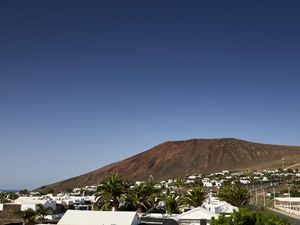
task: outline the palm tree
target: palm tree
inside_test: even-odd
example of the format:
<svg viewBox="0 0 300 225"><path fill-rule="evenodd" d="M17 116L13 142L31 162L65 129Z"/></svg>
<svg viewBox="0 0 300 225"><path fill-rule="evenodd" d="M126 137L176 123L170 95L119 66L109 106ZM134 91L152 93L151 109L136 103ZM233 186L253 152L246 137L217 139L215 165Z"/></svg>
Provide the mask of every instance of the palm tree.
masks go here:
<svg viewBox="0 0 300 225"><path fill-rule="evenodd" d="M15 200L20 196L14 192L9 192L8 194L8 198L11 200Z"/></svg>
<svg viewBox="0 0 300 225"><path fill-rule="evenodd" d="M198 186L203 187L203 183L200 177L197 177L194 181L194 183L192 183L192 187L196 186L200 187Z"/></svg>
<svg viewBox="0 0 300 225"><path fill-rule="evenodd" d="M19 195L23 196L27 196L31 193L26 189L21 190L19 191Z"/></svg>
<svg viewBox="0 0 300 225"><path fill-rule="evenodd" d="M155 183L148 181L150 182L137 184L136 185L129 189L126 197L126 201L131 204L136 208L138 212L145 212L150 209L153 205L155 201L156 193L157 195L158 191L155 187Z"/></svg>
<svg viewBox="0 0 300 225"><path fill-rule="evenodd" d="M182 190L186 188L187 184L186 185L185 180L181 179L176 179L175 183L174 184L179 194L183 191Z"/></svg>
<svg viewBox="0 0 300 225"><path fill-rule="evenodd" d="M162 198L165 204L165 206L164 207L167 213L167 214L171 215L172 214L179 213L179 209L181 198L180 196L173 192L169 192Z"/></svg>
<svg viewBox="0 0 300 225"><path fill-rule="evenodd" d="M33 224L35 220L36 214L36 213L33 209L29 208L23 211L18 211L17 214L18 216L22 217L23 221L24 219L24 223L25 225L29 224Z"/></svg>
<svg viewBox="0 0 300 225"><path fill-rule="evenodd" d="M233 206L240 207L247 205L249 203L250 195L249 191L248 190L237 185L230 185L226 186L219 191L218 195L217 195L219 199L223 200L233 205Z"/></svg>
<svg viewBox="0 0 300 225"><path fill-rule="evenodd" d="M0 193L0 205L2 203L6 203L7 201L6 194L1 192Z"/></svg>
<svg viewBox="0 0 300 225"><path fill-rule="evenodd" d="M97 201L100 202L107 207L108 205L106 204L111 203L115 210L119 210L120 200L121 196L125 193L128 187L128 185L127 181L116 173L105 179L100 185L97 190L96 196L98 197Z"/></svg>
<svg viewBox="0 0 300 225"><path fill-rule="evenodd" d="M191 190L187 192L184 198L184 201L190 208L191 206L196 207L201 206L206 198L207 198L207 192L204 190L199 186L196 186L191 189Z"/></svg>
<svg viewBox="0 0 300 225"><path fill-rule="evenodd" d="M255 176L253 172L252 172L248 174L248 178L249 176L250 181L252 184L252 192L254 190L254 186L255 180L254 178Z"/></svg>
<svg viewBox="0 0 300 225"><path fill-rule="evenodd" d="M48 207L47 208L45 207L43 206L45 205L39 204L38 203L36 213L39 219L42 223L44 223L46 219L44 218L48 215L52 214L53 210L52 208Z"/></svg>

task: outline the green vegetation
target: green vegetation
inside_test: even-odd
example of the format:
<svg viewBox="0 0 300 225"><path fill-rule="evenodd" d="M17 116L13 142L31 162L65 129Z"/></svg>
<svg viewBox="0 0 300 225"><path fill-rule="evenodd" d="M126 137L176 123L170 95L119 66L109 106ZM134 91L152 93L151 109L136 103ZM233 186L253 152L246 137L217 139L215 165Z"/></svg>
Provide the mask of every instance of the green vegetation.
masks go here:
<svg viewBox="0 0 300 225"><path fill-rule="evenodd" d="M162 197L162 199L165 203L165 207L164 205L166 211L168 215L179 213L180 200L181 200L179 195L175 194L177 193L168 192L167 194Z"/></svg>
<svg viewBox="0 0 300 225"><path fill-rule="evenodd" d="M128 190L126 197L126 202L127 200L128 204L132 204L133 208L137 210L139 212L145 212L147 211L154 206L155 198L158 195L159 191L155 186L153 182L149 181L150 182L137 184Z"/></svg>
<svg viewBox="0 0 300 225"><path fill-rule="evenodd" d="M176 187L178 193L181 194L181 193L187 186L185 182L186 181L182 179L178 179L174 182L174 186Z"/></svg>
<svg viewBox="0 0 300 225"><path fill-rule="evenodd" d="M293 187L293 188L289 190L290 189L284 189L280 191L280 194L288 193L290 196L291 197L300 197L300 192L298 188Z"/></svg>
<svg viewBox="0 0 300 225"><path fill-rule="evenodd" d="M45 208L42 204L38 204L37 207L36 216L35 214L36 220L37 220L42 223L43 223L47 220L44 218L48 215L51 215L53 213L53 209L49 207L47 208Z"/></svg>
<svg viewBox="0 0 300 225"><path fill-rule="evenodd" d="M24 223L25 225L30 224L34 224L36 216L36 212L32 209L30 208L24 211L18 211L17 214L19 216L24 220Z"/></svg>
<svg viewBox="0 0 300 225"><path fill-rule="evenodd" d="M14 192L9 192L7 195L10 200L15 200L20 196Z"/></svg>
<svg viewBox="0 0 300 225"><path fill-rule="evenodd" d="M160 210L168 214L175 214L180 213L180 208L189 207L189 208L201 206L207 197L207 193L203 186L202 182L199 182L200 179L196 182L187 183L183 180L177 180L173 182L162 182L161 184L157 184L151 180L147 182L142 182L132 185L124 178L116 174L115 174L105 179L101 184L100 184L96 193L98 199L97 204L93 209L110 210L114 207L115 210L124 210L137 211L142 213ZM220 215L220 218L211 220L211 225L288 225L289 223L284 219L272 214L267 213L263 211L250 210L249 206L250 196L251 198L249 191L238 185L232 184L226 185L216 194L218 198L240 208L238 212L234 212L231 216Z"/></svg>
<svg viewBox="0 0 300 225"><path fill-rule="evenodd" d="M218 196L218 198L231 204L234 206L238 207L242 207L248 204L251 196L248 190L241 187L237 185L227 185L229 186L224 186L219 192L217 196Z"/></svg>
<svg viewBox="0 0 300 225"><path fill-rule="evenodd" d="M204 201L207 197L207 192L203 190L200 186L194 186L191 190L187 192L184 198L184 203L190 207L197 207L202 205Z"/></svg>
<svg viewBox="0 0 300 225"><path fill-rule="evenodd" d="M29 196L30 192L26 189L22 189L24 190L20 190L19 193L21 196Z"/></svg>
<svg viewBox="0 0 300 225"><path fill-rule="evenodd" d="M120 200L124 193L125 194L128 189L129 186L127 180L117 174L113 174L113 175L109 177L103 182L102 182L98 188L96 196L98 197L98 204L99 202L101 206L100 208L104 210L108 210L111 208L109 207L114 207L115 210L119 210Z"/></svg>
<svg viewBox="0 0 300 225"><path fill-rule="evenodd" d="M52 189L51 189L47 191L47 194L53 194L51 195L56 196L56 192Z"/></svg>
<svg viewBox="0 0 300 225"><path fill-rule="evenodd" d="M33 209L29 208L23 211L19 211L15 214L23 219L25 225L30 224L42 223L46 222L45 216L52 214L53 212L52 208L45 208L42 204L38 204L37 206L37 210L35 212Z"/></svg>
<svg viewBox="0 0 300 225"><path fill-rule="evenodd" d="M71 188L67 188L63 191L66 193L72 193L73 189Z"/></svg>
<svg viewBox="0 0 300 225"><path fill-rule="evenodd" d="M0 205L2 203L6 203L7 201L5 193L0 192Z"/></svg>
<svg viewBox="0 0 300 225"><path fill-rule="evenodd" d="M229 217L225 217L225 215L220 215L218 219L212 219L211 224L212 225L289 225L289 222L286 220L277 216L278 215L270 214L265 212L257 211L252 211L244 209L240 209L238 212L236 211L230 216Z"/></svg>
<svg viewBox="0 0 300 225"><path fill-rule="evenodd" d="M171 189L163 185L158 185L151 179L147 182L143 182L130 186L127 180L117 174L114 174L107 178L100 184L96 193L97 198L97 202L93 209L107 210L111 210L113 206L115 210L132 210L144 213L150 210L160 210L156 207L159 201L164 201L164 211L169 214L179 213L179 208L182 206L197 207L202 205L207 196L207 194L201 186L203 182L198 181L192 184L186 185L184 181L182 180L175 181Z"/></svg>

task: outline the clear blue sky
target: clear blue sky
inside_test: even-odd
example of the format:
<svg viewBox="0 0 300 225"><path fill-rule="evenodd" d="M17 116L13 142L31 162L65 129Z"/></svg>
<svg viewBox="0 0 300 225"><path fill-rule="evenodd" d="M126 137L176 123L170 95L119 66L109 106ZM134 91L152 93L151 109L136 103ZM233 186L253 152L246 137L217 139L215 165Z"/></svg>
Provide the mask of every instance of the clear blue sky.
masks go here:
<svg viewBox="0 0 300 225"><path fill-rule="evenodd" d="M87 172L145 150L166 140L218 137L234 137L259 142L281 144L300 145L300 1L256 1L158 1L91 1L65 0L27 1L1 0L0 6L0 188L32 188Z"/></svg>

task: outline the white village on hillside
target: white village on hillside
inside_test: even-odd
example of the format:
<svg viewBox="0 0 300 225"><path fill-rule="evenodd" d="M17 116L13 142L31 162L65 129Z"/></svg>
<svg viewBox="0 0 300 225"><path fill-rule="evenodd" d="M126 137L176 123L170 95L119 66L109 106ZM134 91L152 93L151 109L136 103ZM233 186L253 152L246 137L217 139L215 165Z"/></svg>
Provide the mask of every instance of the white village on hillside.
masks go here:
<svg viewBox="0 0 300 225"><path fill-rule="evenodd" d="M57 193L50 189L48 193L32 192L25 190L14 193L1 193L0 216L0 225L43 224L74 225L133 225L150 224L173 225L198 225L213 224L213 221L221 216L228 217L239 210L243 206L250 203L258 208L267 208L272 211L287 214L296 218L300 217L300 193L297 188L300 183L300 171L288 169L280 169L251 172L237 172L225 171L208 174L195 174L182 179L171 179L156 183L151 179L147 181L137 181L130 184L126 193L120 193L118 197L113 193L109 193L109 189L104 189L105 182L98 185L74 188L75 189ZM241 193L236 200L233 196L228 196L220 194L225 187L239 187L234 191L244 191L245 197ZM6 219L9 214L11 219ZM243 197L245 202L240 201Z"/></svg>

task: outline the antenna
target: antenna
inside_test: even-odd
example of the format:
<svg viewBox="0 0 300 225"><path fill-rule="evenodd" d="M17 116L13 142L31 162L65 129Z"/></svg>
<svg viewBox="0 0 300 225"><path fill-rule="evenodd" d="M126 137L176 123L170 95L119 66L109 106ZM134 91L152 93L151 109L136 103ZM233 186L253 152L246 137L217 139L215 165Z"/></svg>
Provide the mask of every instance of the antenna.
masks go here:
<svg viewBox="0 0 300 225"><path fill-rule="evenodd" d="M284 157L283 156L281 160L282 168L283 170L285 166L285 164Z"/></svg>

